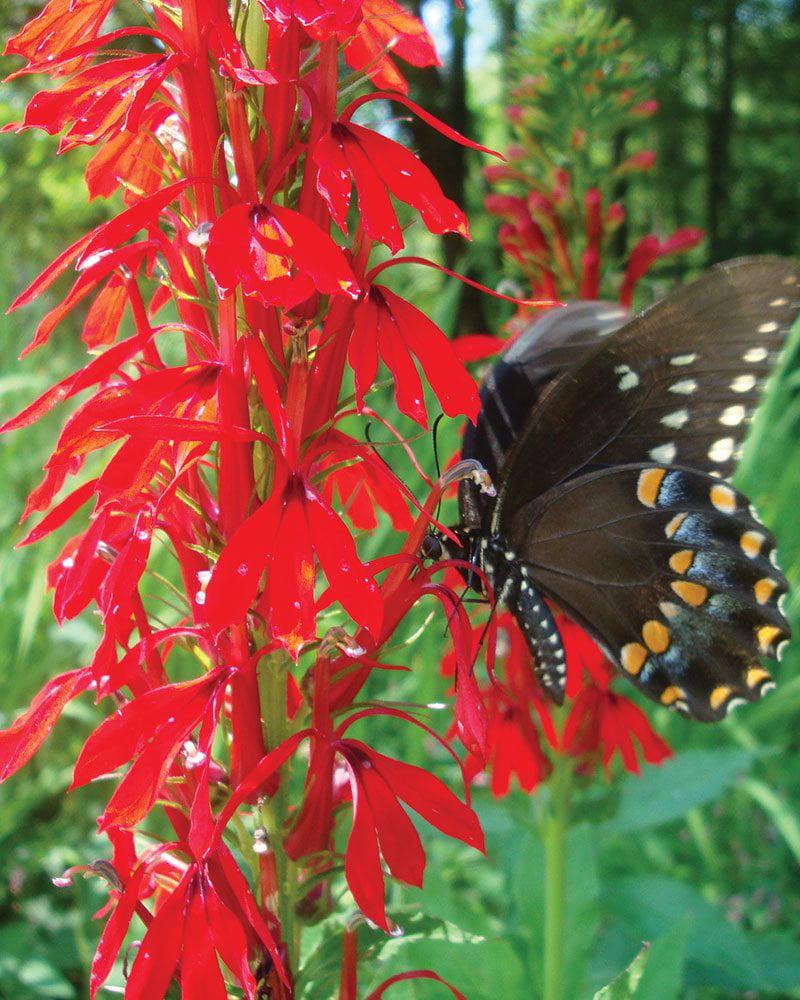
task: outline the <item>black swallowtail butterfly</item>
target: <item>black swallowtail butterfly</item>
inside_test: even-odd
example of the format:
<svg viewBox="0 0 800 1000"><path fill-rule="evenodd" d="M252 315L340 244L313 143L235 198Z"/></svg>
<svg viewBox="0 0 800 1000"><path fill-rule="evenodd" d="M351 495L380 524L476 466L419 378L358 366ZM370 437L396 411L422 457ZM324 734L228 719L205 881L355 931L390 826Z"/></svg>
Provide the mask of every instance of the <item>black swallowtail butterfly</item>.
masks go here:
<svg viewBox="0 0 800 1000"><path fill-rule="evenodd" d="M508 606L527 638L541 685L555 702L563 701L566 657L546 597L584 627L632 682L650 698L697 720L718 721L736 702L756 700L773 683L759 656L776 656L791 632L779 605L788 583L774 562L774 541L745 496L728 483L760 393L800 307L800 267L790 260L758 256L724 263L629 321L618 305L584 301L549 313L523 333L485 381L479 422L465 435L462 456L482 463L498 487L496 500L487 496L470 480L461 481L459 496L461 553L445 543L450 555L466 555L482 567L498 599Z"/></svg>

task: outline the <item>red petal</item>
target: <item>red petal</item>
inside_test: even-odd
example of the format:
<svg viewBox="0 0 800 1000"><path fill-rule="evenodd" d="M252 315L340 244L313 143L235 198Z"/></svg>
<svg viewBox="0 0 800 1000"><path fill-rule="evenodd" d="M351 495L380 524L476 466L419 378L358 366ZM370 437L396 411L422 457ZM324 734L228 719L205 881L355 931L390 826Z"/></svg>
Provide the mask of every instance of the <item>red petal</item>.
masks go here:
<svg viewBox="0 0 800 1000"><path fill-rule="evenodd" d="M214 893L213 887L200 885L189 901L186 909L181 966L181 1000L226 1000L228 995L216 957L215 950L205 910L204 895Z"/></svg>
<svg viewBox="0 0 800 1000"><path fill-rule="evenodd" d="M347 844L345 858L345 872L348 885L358 906L365 916L388 932L389 928L385 912L385 891L374 818L364 795L360 789L355 775L352 771L350 784L353 801L353 824Z"/></svg>
<svg viewBox="0 0 800 1000"><path fill-rule="evenodd" d="M333 511L318 493L307 487L305 505L313 545L326 576L337 599L353 619L365 627L375 638L379 633L382 617L382 603L379 590L357 555L355 544L345 524Z"/></svg>
<svg viewBox="0 0 800 1000"><path fill-rule="evenodd" d="M207 916L215 949L233 974L238 977L239 983L248 1000L256 1000L256 992L257 984L248 964L248 955L247 938L239 920L222 902L214 890L207 892L205 901Z"/></svg>
<svg viewBox="0 0 800 1000"><path fill-rule="evenodd" d="M81 338L89 349L112 344L116 338L128 300L128 292L125 280L115 273L97 296L89 309L82 331Z"/></svg>
<svg viewBox="0 0 800 1000"><path fill-rule="evenodd" d="M413 824L381 774L370 766L359 769L358 773L367 796L372 814L376 819L377 831L381 853L391 874L405 883L422 888L426 859L421 840Z"/></svg>
<svg viewBox="0 0 800 1000"><path fill-rule="evenodd" d="M165 899L149 927L136 954L125 988L125 1000L153 1000L157 997L165 997L179 960L184 927L186 899L192 875L191 869L175 889Z"/></svg>
<svg viewBox="0 0 800 1000"><path fill-rule="evenodd" d="M356 397L360 411L364 404L364 396L375 381L378 368L378 333L381 319L380 315L381 301L368 293L355 309L353 331L348 350L348 361L354 373Z"/></svg>
<svg viewBox="0 0 800 1000"><path fill-rule="evenodd" d="M93 496L97 480L90 480L72 492L55 507L15 546L20 547L36 542L61 526L82 506Z"/></svg>
<svg viewBox="0 0 800 1000"><path fill-rule="evenodd" d="M138 902L142 880L147 871L147 866L142 862L127 880L114 909L104 928L96 949L92 963L90 981L90 995L92 999L111 973L126 935Z"/></svg>
<svg viewBox="0 0 800 1000"><path fill-rule="evenodd" d="M279 463L276 467L276 479L272 494L264 504L242 523L225 546L214 568L205 595L206 620L214 632L218 632L228 625L243 621L256 595L259 583L273 549L282 514L283 496L286 480L285 466Z"/></svg>
<svg viewBox="0 0 800 1000"><path fill-rule="evenodd" d="M480 402L474 381L458 359L452 346L442 332L426 315L396 294L381 286L380 290L408 347L417 357L433 390L446 414L452 416L465 415L475 422L480 406Z"/></svg>
<svg viewBox="0 0 800 1000"><path fill-rule="evenodd" d="M433 175L412 152L393 140L364 127L350 123L348 127L376 171L390 190L397 198L413 207L418 211L423 222L432 233L457 232L466 237L470 236L466 217L456 204L445 196Z"/></svg>
<svg viewBox="0 0 800 1000"><path fill-rule="evenodd" d="M316 188L325 200L335 222L344 233L348 232L346 222L350 202L352 183L349 166L344 151L344 136L338 131L333 130L324 134L312 149L311 157L316 169Z"/></svg>
<svg viewBox="0 0 800 1000"><path fill-rule="evenodd" d="M397 795L432 825L446 834L480 850L485 851L483 831L476 815L472 809L459 800L445 784L425 770L385 756L357 741L350 741L357 745L381 772Z"/></svg>
<svg viewBox="0 0 800 1000"><path fill-rule="evenodd" d="M0 780L4 780L18 770L32 758L51 731L68 701L89 688L93 679L91 669L83 668L63 673L52 679L39 691L26 711L8 728L0 732Z"/></svg>
<svg viewBox="0 0 800 1000"><path fill-rule="evenodd" d="M272 556L269 564L268 597L272 635L287 647L292 656L296 658L302 645L315 637L315 607L314 598L315 570L312 546L312 536L306 514L306 505L293 484L287 492L278 531L271 539Z"/></svg>
<svg viewBox="0 0 800 1000"><path fill-rule="evenodd" d="M61 55L85 39L94 35L100 28L115 0L83 0L78 6L71 0L50 0L41 12L24 26L19 33L8 41L4 55L22 55L31 62L45 62L49 59L54 61ZM60 67L60 73L71 73L78 67L72 62ZM83 60L74 60L78 64Z"/></svg>

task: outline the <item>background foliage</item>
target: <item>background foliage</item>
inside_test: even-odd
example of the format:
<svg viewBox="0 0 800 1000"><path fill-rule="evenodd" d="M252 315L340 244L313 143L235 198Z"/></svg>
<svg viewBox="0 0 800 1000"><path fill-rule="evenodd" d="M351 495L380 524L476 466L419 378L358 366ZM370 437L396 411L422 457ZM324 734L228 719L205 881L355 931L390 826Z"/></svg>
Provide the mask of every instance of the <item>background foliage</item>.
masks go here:
<svg viewBox="0 0 800 1000"><path fill-rule="evenodd" d="M673 763L586 790L570 845L570 958L575 996L590 996L633 959L643 939L654 943L636 997L800 997L800 879L800 762L796 721L800 707L800 643L795 641L779 671L779 692L713 729L655 712L655 722L677 752ZM649 126L660 160L636 204L660 232L697 224L709 232L703 250L663 262L641 300L686 274L725 257L764 252L800 255L800 101L800 2L679 0L667 5L621 0L606 9L631 20L643 71L662 107ZM71 775L63 763L75 757L94 709L74 701L46 748L26 771L0 788L0 996L69 998L82 996L96 932L88 916L104 897L90 882L55 891L48 880L68 866L94 858L92 789L64 796ZM479 791L476 802L487 832L490 864L449 843L433 842L424 899L403 922L404 936L382 948L379 979L404 966L433 967L473 999L530 996L537 983L541 945L541 852L536 799L514 794L499 804ZM16 520L58 429L53 421L44 422L0 442L6 501L0 512L0 721L6 726L48 676L85 662L94 629L88 616L57 631L43 589L44 568L60 540L15 552ZM522 47L547 44L537 33L537 6L508 0L472 0L463 12L447 3L413 4L436 30L446 59L444 68L415 71L411 95L458 130L500 149L510 139L503 113L513 58L510 39L522 36ZM53 139L31 132L0 139L0 296L5 305L65 245L102 219L104 205L85 205L80 151L58 160ZM738 479L780 539L783 566L796 588L800 587L800 523L795 508L800 475L800 339L796 334L756 426ZM475 240L466 250L446 241L440 258L492 286L511 276L497 249L495 223L481 209L485 188L477 158L450 144L445 158L435 132L409 136L451 196L467 202ZM18 367L15 358L38 318L27 310L3 321L0 360L0 410L10 415L76 362L79 316L61 326L58 349ZM450 331L496 331L508 312L453 285L441 290L427 277L415 300ZM431 672L394 682L397 699L437 700L444 687L435 674L444 640L428 628L407 654ZM1 122L16 121L35 81L21 80L2 89ZM39 5L1 0L0 17L10 35ZM322 924L315 945L320 966L338 961ZM418 761L426 749L417 744L389 750ZM789 615L800 632L800 589L796 589ZM614 154L619 162L629 153L621 131ZM426 996L424 984L405 995Z"/></svg>

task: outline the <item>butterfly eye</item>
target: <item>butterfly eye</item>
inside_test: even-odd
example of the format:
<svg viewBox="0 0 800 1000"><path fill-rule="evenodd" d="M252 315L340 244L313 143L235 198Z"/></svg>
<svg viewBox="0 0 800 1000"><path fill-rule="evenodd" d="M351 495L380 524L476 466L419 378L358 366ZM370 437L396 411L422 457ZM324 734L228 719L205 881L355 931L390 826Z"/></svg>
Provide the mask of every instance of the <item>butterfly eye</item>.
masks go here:
<svg viewBox="0 0 800 1000"><path fill-rule="evenodd" d="M422 558L437 561L441 560L443 553L443 546L440 538L432 533L428 533L423 539L420 549L420 554Z"/></svg>

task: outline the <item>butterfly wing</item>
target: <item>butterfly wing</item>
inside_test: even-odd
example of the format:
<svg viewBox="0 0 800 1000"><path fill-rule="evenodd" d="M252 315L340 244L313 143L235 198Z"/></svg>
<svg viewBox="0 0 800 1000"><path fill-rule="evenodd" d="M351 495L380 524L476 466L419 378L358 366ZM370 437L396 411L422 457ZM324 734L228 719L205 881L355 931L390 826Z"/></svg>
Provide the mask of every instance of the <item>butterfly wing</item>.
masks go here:
<svg viewBox="0 0 800 1000"><path fill-rule="evenodd" d="M583 300L547 311L528 324L519 334L513 344L491 370L480 389L481 408L475 425L467 424L462 445L462 458L476 458L484 467L495 482L507 456L528 419L532 409L550 385L567 370L573 369L587 356L594 351L602 340L620 327L627 317L627 310L615 303ZM462 480L458 487L462 525L480 526L488 500L471 480Z"/></svg>
<svg viewBox="0 0 800 1000"><path fill-rule="evenodd" d="M505 524L522 504L574 476L631 462L677 464L728 478L735 465L738 450L765 382L800 307L800 266L783 258L756 257L720 264L697 281L658 303L608 337L575 367L563 374L535 404L503 468L493 530L502 534Z"/></svg>
<svg viewBox="0 0 800 1000"><path fill-rule="evenodd" d="M521 506L509 523L505 540L535 586L587 629L637 687L649 697L697 719L712 721L722 718L736 700L756 700L772 681L758 660L760 655L774 655L791 631L778 605L787 588L786 580L772 562L774 539L752 512L746 498L730 486L702 472L682 468L635 464L593 472L572 480Z"/></svg>

